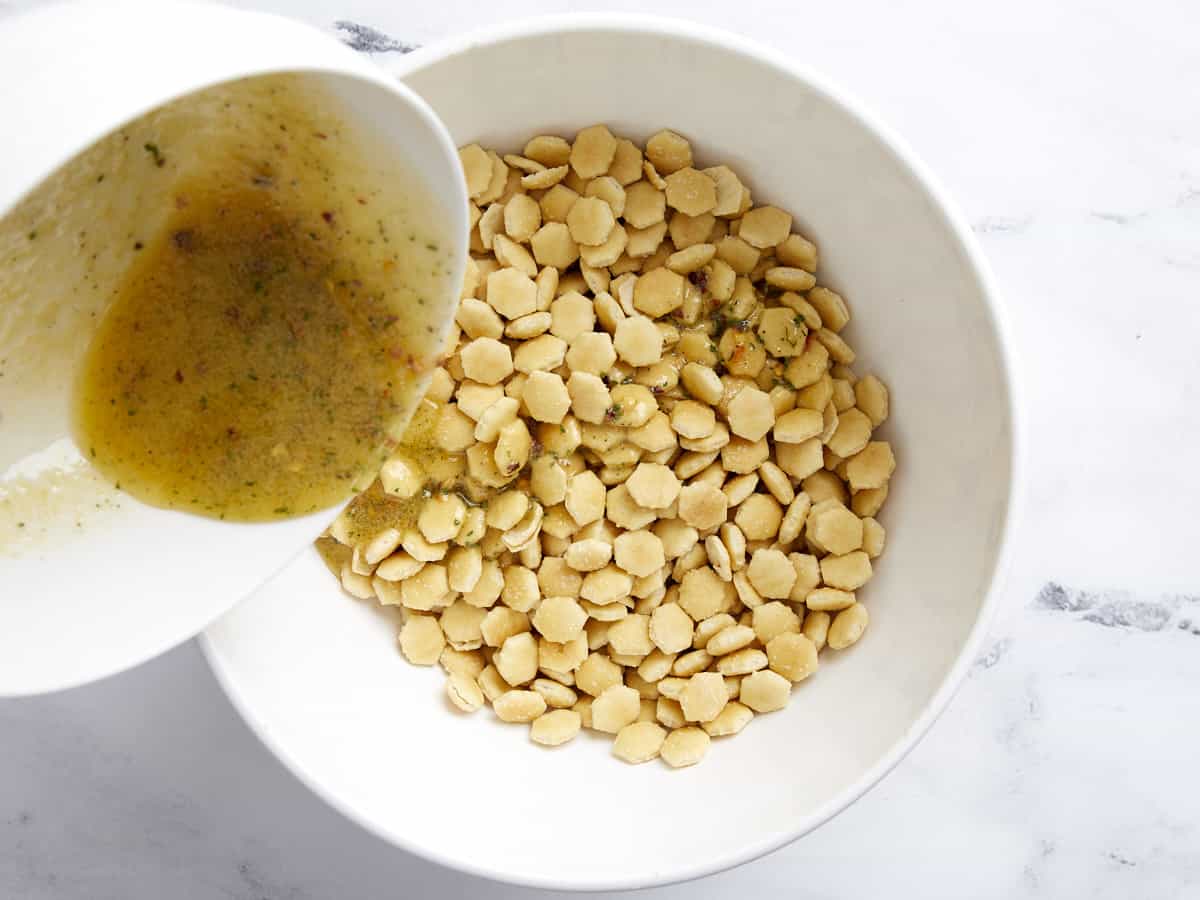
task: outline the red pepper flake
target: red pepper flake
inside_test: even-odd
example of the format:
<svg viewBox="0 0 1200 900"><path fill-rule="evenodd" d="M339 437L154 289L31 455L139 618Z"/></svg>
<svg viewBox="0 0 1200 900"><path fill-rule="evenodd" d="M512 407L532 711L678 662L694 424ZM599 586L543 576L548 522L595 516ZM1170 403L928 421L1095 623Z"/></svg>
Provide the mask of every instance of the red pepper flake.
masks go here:
<svg viewBox="0 0 1200 900"><path fill-rule="evenodd" d="M321 217L328 225L332 226L334 219L334 213L330 211L325 211L321 213Z"/></svg>
<svg viewBox="0 0 1200 900"><path fill-rule="evenodd" d="M177 369L174 374L174 378L177 383L181 383L184 381L184 377L181 371Z"/></svg>

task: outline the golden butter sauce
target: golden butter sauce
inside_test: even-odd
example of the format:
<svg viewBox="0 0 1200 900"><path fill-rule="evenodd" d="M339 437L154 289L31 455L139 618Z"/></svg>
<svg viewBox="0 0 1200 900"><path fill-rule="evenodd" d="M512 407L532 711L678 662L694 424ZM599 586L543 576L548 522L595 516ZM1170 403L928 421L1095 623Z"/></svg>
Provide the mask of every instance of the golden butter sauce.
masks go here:
<svg viewBox="0 0 1200 900"><path fill-rule="evenodd" d="M148 235L133 234L135 255L113 292L77 376L73 409L75 440L86 459L121 489L150 504L233 520L254 521L298 515L334 505L367 485L401 433L440 345L440 316L458 293L449 286L450 247L428 216L428 203L395 164L380 164L379 147L326 114L317 89L297 76L277 76L222 88L203 105L219 105L223 124L206 142L193 142L181 160L168 137L143 142L146 166L178 168L170 187L165 225Z"/></svg>

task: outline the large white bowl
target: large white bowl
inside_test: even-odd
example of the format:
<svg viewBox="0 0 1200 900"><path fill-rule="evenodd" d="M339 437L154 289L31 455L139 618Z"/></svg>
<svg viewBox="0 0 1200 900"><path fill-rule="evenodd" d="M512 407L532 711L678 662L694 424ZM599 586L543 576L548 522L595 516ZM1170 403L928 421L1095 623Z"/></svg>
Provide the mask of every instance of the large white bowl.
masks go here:
<svg viewBox="0 0 1200 900"><path fill-rule="evenodd" d="M798 687L786 711L759 717L736 739L717 740L701 766L675 772L658 763L631 768L610 756L610 741L589 735L553 752L531 745L525 728L500 724L488 711L468 717L452 712L443 699L443 673L409 666L396 651L393 622L374 608L343 596L312 552L208 630L206 645L215 672L251 726L297 775L338 809L391 842L435 861L495 879L562 889L627 889L695 877L749 860L812 830L860 796L909 751L950 699L978 647L1004 555L1018 479L1017 413L1003 313L970 232L908 149L852 101L792 60L728 34L658 19L573 16L502 26L411 54L401 75L441 116L459 145L475 140L512 151L534 132L567 134L598 121L640 140L666 125L692 138L702 163L727 162L750 181L756 200L774 202L797 214L797 229L820 243L822 279L846 294L854 315L848 333L866 371L878 372L892 388L892 418L885 428L900 461L883 514L890 544L865 595L872 626L854 650L825 657L820 673Z"/></svg>

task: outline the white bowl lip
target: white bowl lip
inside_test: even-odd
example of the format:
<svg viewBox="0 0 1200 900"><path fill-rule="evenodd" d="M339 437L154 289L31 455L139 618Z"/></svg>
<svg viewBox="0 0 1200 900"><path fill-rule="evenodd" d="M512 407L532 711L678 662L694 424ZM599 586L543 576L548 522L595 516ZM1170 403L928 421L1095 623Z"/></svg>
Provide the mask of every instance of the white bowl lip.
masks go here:
<svg viewBox="0 0 1200 900"><path fill-rule="evenodd" d="M390 77L387 70L359 58L352 53L338 60L323 59L301 64L288 65L255 63L244 64L222 76L197 82L184 88L163 91L150 100L131 107L131 112L118 122L91 129L85 138L47 158L37 178L7 203L0 202L0 219L15 209L46 180L106 137L153 111L200 92L242 80L277 75L316 75L345 77L381 87L396 94L407 104L417 111L437 138L448 158L458 163L457 150L446 128L424 100L403 82ZM319 34L320 30L291 18L261 11L218 6L194 0L171 0L176 6L215 11L217 15L230 14L244 23L253 22L266 33L269 29L283 25ZM61 14L62 9L83 3L88 0L53 0L43 5L8 11L0 20L5 27L22 26ZM326 34L337 53L337 39Z"/></svg>
<svg viewBox="0 0 1200 900"><path fill-rule="evenodd" d="M386 77L386 71L374 72L346 67L326 62L314 62L303 65L268 65L243 68L236 73L194 85L184 89L164 92L159 99L138 105L130 115L111 125L96 129L85 139L52 158L43 168L37 180L29 185L6 206L0 206L0 219L14 210L48 179L96 144L146 115L177 101L213 88L229 85L239 81L277 75L310 75L342 77L381 87L396 94L420 112L421 116L431 124L431 129L439 134L439 142L453 151L452 156L457 161L457 148L453 146L444 127L425 102L405 84Z"/></svg>
<svg viewBox="0 0 1200 900"><path fill-rule="evenodd" d="M200 645L221 687L255 734L301 782L336 810L368 831L410 853L443 866L489 880L542 889L585 892L632 890L685 882L729 869L775 851L821 826L868 792L916 746L957 693L980 649L1003 590L1012 555L1012 537L1023 500L1021 488L1024 465L1024 436L1013 331L988 265L964 217L911 147L857 100L784 53L728 31L670 17L621 13L571 13L527 17L481 28L417 49L389 69L400 77L432 63L485 46L519 39L590 30L606 30L678 39L713 46L766 64L822 95L875 135L920 184L950 228L979 285L999 348L1000 361L1006 388L1011 449L1006 507L990 582L975 624L938 690L903 736L849 788L789 829L684 868L659 873L649 880L614 875L598 879L574 880L526 874L488 867L415 842L347 804L329 790L275 739L241 694L206 633L200 636Z"/></svg>

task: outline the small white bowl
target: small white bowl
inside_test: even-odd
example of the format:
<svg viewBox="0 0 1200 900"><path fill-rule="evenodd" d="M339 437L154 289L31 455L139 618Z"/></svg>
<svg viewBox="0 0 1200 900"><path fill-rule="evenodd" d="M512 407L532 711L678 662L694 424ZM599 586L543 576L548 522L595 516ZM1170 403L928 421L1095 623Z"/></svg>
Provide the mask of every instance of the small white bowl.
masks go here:
<svg viewBox="0 0 1200 900"><path fill-rule="evenodd" d="M271 523L232 524L144 505L87 474L91 470L70 441L69 402L76 368L90 326L64 328L47 308L37 307L18 318L0 315L0 358L7 358L0 402L0 501L13 475L53 465L82 475L37 481L31 491L41 500L31 512L0 508L0 698L71 687L132 666L192 636L277 571L323 529L331 512ZM411 91L328 35L294 21L210 4L135 1L58 3L0 21L0 119L5 122L4 165L0 167L0 218L52 173L115 129L181 96L237 79L277 73L303 73L319 84L343 122L368 126L437 201L458 273L465 261L466 196L455 146L427 106ZM71 194L60 204L89 231L89 251L132 256L125 238L134 225L115 214L96 214L88 199ZM37 246L50 245L32 269L35 284L48 291L54 277L79 267L75 233L52 216ZM34 363L22 367L14 350L24 338L8 319L70 334L50 358L27 353ZM162 194L136 200L152 210L170 202L168 181L156 181ZM37 529L39 537L7 543L9 532L29 535ZM60 297L76 288L64 274ZM18 294L32 308L36 298L32 291ZM451 298L446 298L445 320L452 318ZM138 194L113 191L121 201Z"/></svg>
<svg viewBox="0 0 1200 900"><path fill-rule="evenodd" d="M489 711L464 717L443 700L443 672L409 666L395 650L395 624L373 606L347 599L311 552L208 630L205 645L217 676L252 728L307 785L354 820L407 850L449 866L503 881L560 889L627 889L697 877L752 859L813 829L857 799L909 751L948 702L978 648L1003 561L1018 482L1018 415L1002 308L969 230L906 147L852 101L795 61L734 36L673 21L632 17L568 16L495 27L414 53L403 62L403 79L431 104L460 145L472 141L514 151L533 133L565 134L598 121L639 140L666 126L690 137L703 163L726 162L750 182L756 200L774 202L796 214L796 228L820 244L822 279L846 294L854 316L847 335L861 357L860 372L877 372L891 387L892 417L885 429L900 462L884 512L889 545L864 596L873 620L865 638L850 651L823 656L821 671L798 687L787 710L757 718L736 738L716 740L702 765L674 772L659 762L632 768L610 756L611 741L588 734L552 752L530 744L526 728L500 724Z"/></svg>

